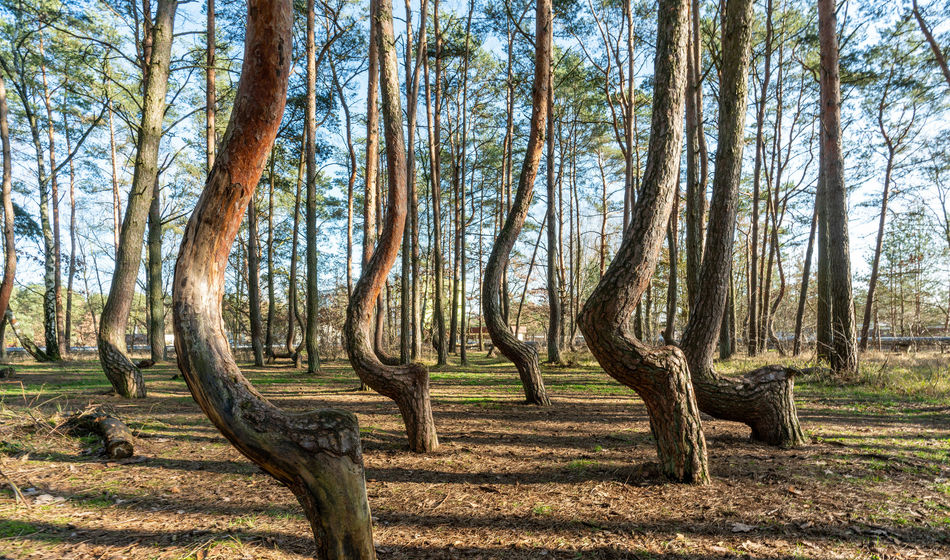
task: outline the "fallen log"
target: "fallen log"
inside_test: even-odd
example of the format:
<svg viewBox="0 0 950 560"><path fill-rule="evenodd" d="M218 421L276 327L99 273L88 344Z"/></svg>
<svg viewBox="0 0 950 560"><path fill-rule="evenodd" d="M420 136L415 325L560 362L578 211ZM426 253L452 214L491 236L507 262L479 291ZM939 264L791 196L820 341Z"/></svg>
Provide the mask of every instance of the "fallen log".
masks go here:
<svg viewBox="0 0 950 560"><path fill-rule="evenodd" d="M119 419L107 413L98 407L78 412L73 415L64 423L65 433L76 436L94 433L102 438L107 453L111 459L124 459L132 456L134 451L134 437L128 427Z"/></svg>

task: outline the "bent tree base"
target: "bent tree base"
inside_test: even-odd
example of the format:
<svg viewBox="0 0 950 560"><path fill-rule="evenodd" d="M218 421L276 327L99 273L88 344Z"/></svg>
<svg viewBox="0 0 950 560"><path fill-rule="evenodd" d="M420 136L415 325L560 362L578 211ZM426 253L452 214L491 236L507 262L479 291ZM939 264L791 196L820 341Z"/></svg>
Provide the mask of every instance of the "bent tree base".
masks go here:
<svg viewBox="0 0 950 560"><path fill-rule="evenodd" d="M310 521L317 547L316 557L322 560L370 560L375 558L371 518L366 494L358 421L352 413L334 410L320 410L305 414L288 414L270 403L247 381L234 361L225 333L221 314L227 258L278 131L286 100L292 42L293 5L290 0L249 0L244 62L231 119L219 154L183 235L173 283L173 312L177 361L194 399L216 427L240 452L293 491Z"/></svg>
<svg viewBox="0 0 950 560"><path fill-rule="evenodd" d="M128 357L124 349L110 340L105 333L101 333L98 343L99 357L104 372L117 394L125 398L145 398L147 394L143 374Z"/></svg>
<svg viewBox="0 0 950 560"><path fill-rule="evenodd" d="M738 379L709 375L692 377L700 410L716 418L744 423L750 427L753 440L780 447L795 447L805 444L806 439L799 422L794 397L794 378L798 370L777 365L768 365L750 372Z"/></svg>

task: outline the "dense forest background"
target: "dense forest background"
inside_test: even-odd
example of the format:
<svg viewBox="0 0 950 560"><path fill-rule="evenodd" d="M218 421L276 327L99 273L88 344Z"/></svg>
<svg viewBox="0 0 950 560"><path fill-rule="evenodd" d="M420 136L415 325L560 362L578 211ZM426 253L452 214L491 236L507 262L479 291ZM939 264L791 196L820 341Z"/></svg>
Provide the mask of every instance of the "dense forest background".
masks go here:
<svg viewBox="0 0 950 560"><path fill-rule="evenodd" d="M61 351L93 348L115 265L120 226L132 180L142 109L143 7L135 2L4 0L0 4L0 56L9 109L17 270L10 306L20 331L45 346L44 297L55 299ZM877 269L867 336L924 336L947 332L950 315L950 125L946 73L950 2L843 2L837 8L841 56L843 141L857 323L860 335L873 269ZM488 341L481 315L481 281L486 261L512 196L527 141L534 60L532 3L471 1L438 4L440 51L436 53L433 24L429 18L425 86L416 81L412 103L418 115L411 144L416 190L406 248L412 257L394 267L383 295L386 346L399 353L400 332L414 331L409 352L431 356L435 231L426 109L431 90L439 89L440 242L446 322L453 350L462 338L480 346ZM223 318L233 345L249 352L255 313L262 318L268 353L290 352L301 340L309 309L303 302L315 298L321 354L342 357L341 331L349 291L361 270L367 200L379 222L387 177L381 163L378 184L366 188L368 14L360 2L330 0L316 4L316 237L305 240L304 116L306 103L305 17L297 17L288 107L271 157L229 260ZM548 278L553 265L564 315L564 347L582 346L575 316L617 251L645 163L650 120L656 8L654 2L562 1L554 6L553 155L542 159L538 184L552 172L557 200L555 246L548 235L547 190L539 186L506 273L510 324L517 334L542 343L548 328ZM814 238L818 173L818 19L813 2L762 0L755 7L746 138L732 273L732 345L748 345L750 317L770 346L791 352L798 318L801 341L813 341L816 309ZM170 316L172 274L181 235L207 174L208 78L211 64L215 140L224 133L242 64L244 3L217 0L214 51L209 56L207 5L187 2L178 7L158 159L158 206L152 210L127 333L134 347L146 347L155 309ZM675 338L688 318L689 252L687 157L684 149L681 192L656 271L635 318L644 339L658 342L670 323ZM719 3L699 1L702 186L710 185L717 140L721 17ZM404 96L417 68L419 5L396 5L396 27ZM308 294L304 247L309 243L318 248L317 292ZM20 345L7 328L3 346ZM149 293L160 294L160 307L149 306ZM171 320L161 327L171 347ZM375 146L385 163L384 141Z"/></svg>

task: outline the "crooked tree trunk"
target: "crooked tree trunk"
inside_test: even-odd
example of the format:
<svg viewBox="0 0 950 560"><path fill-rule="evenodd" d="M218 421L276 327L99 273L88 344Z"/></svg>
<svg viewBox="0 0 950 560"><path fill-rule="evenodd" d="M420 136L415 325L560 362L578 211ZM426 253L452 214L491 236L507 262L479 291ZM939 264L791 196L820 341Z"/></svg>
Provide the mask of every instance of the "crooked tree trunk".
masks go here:
<svg viewBox="0 0 950 560"><path fill-rule="evenodd" d="M793 376L796 370L769 365L745 376L741 382L718 376L713 368L713 356L717 346L729 295L739 182L742 168L743 136L747 103L747 86L752 29L753 0L727 0L723 28L723 53L716 166L703 261L700 274L703 281L697 293L681 343L687 359L700 410L717 418L742 422L752 427L752 438L774 445L793 446L804 443L804 436L799 425L793 397Z"/></svg>
<svg viewBox="0 0 950 560"><path fill-rule="evenodd" d="M185 231L176 268L173 292L176 349L180 368L196 401L216 426L238 450L293 491L309 519L316 540L318 559L375 559L370 514L366 495L357 418L351 412L323 410L302 414L288 414L269 402L246 380L235 363L222 328L221 305L228 254L278 131L285 103L291 52L292 4L289 0L270 2L250 0L245 46L245 61L228 129L204 190Z"/></svg>
<svg viewBox="0 0 950 560"><path fill-rule="evenodd" d="M167 89L175 12L178 5L177 0L160 0L154 22L151 27L152 45L148 68L141 124L138 135L133 178L121 231L116 263L108 298L102 312L98 340L99 356L104 372L117 393L128 398L142 398L147 396L143 376L127 355L125 334L141 257L146 218L158 172L157 163L159 145L162 135L162 124L165 108L165 96Z"/></svg>
<svg viewBox="0 0 950 560"><path fill-rule="evenodd" d="M820 57L821 141L824 151L825 199L826 205L832 320L832 349L830 355L831 370L840 375L850 376L858 373L858 360L854 308L851 282L847 198L844 177L844 164L842 152L840 107L841 103L838 48L835 9L835 0L818 0Z"/></svg>
<svg viewBox="0 0 950 560"><path fill-rule="evenodd" d="M9 303L12 293L17 263L14 230L14 212L12 200L12 158L8 122L8 111L6 91L2 73L0 73L0 144L2 160L2 191L1 191L4 220L3 226L5 259L3 277L0 283L0 324L5 324ZM5 347L1 328L0 330L0 346Z"/></svg>
<svg viewBox="0 0 950 560"><path fill-rule="evenodd" d="M535 181L544 144L544 130L548 109L548 90L550 86L552 35L550 28L552 24L552 0L538 0L536 7L536 35L535 75L532 90L532 109L528 144L512 206L494 244L486 265L482 288L482 304L484 317L493 345L517 367L528 404L545 405L550 404L541 375L537 350L518 339L510 330L502 315L501 305L502 275L507 266L511 251L524 224L530 205Z"/></svg>
<svg viewBox="0 0 950 560"><path fill-rule="evenodd" d="M373 389L396 402L406 426L410 450L417 452L429 452L438 448L438 440L431 409L428 370L422 364L412 363L401 366L387 366L378 359L374 349L371 321L375 302L397 257L406 222L407 211L406 202L407 172L393 23L392 0L376 0L371 7L371 25L376 26L376 44L380 65L381 101L387 153L388 188L387 215L376 249L356 284L348 306L344 327L345 343L351 364L361 379Z"/></svg>
<svg viewBox="0 0 950 560"><path fill-rule="evenodd" d="M435 89L433 101L430 91L428 56L424 57L423 61L428 131L428 146L431 169L430 173L432 204L432 249L434 265L433 339L432 343L437 353L437 366L447 365L448 351L445 329L443 280L444 264L441 241L442 236L441 221L441 151L440 128L441 88L441 68L440 57L442 44L438 16L438 0L434 0L433 31L435 38Z"/></svg>
<svg viewBox="0 0 950 560"><path fill-rule="evenodd" d="M628 232L623 238L618 252L583 308L578 319L590 350L607 373L639 394L646 404L663 474L676 481L706 483L709 479L704 435L685 357L678 348L670 346L651 348L632 336L627 325L654 272L677 188L679 163L682 147L682 123L685 99L689 8L689 0L663 0L659 3L658 14L652 123L645 174Z"/></svg>

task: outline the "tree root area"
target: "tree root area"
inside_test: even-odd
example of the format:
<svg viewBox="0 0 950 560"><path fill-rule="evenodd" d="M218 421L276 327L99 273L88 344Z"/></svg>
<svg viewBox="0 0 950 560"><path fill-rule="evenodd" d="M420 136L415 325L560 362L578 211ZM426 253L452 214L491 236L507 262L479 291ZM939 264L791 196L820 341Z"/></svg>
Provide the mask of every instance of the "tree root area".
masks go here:
<svg viewBox="0 0 950 560"><path fill-rule="evenodd" d="M659 474L645 409L635 394L606 376L588 356L571 367L542 367L553 406L543 408L522 406L522 389L511 363L479 354L468 367L448 366L432 373L433 410L442 445L438 453L422 455L409 452L396 404L380 395L350 391L357 379L345 361L327 362L318 378L284 364L244 370L262 392L282 407L300 411L332 405L359 415L369 497L379 558L393 559L758 558L950 558L950 402L944 397L922 400L865 390L826 386L807 376L796 383L799 413L810 443L799 449L780 449L751 442L745 425L715 420L704 421L713 483L705 487L666 483ZM145 372L150 397L133 401L101 395L109 385L95 361L64 364L18 364L16 380L0 379L0 470L0 556L21 559L306 559L314 549L309 525L293 494L236 452L201 413L171 364L159 364ZM65 411L101 404L115 409L137 437L136 456L117 461L106 456L97 437L75 439L55 430ZM27 504L17 502L10 484L18 485Z"/></svg>

